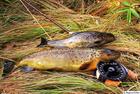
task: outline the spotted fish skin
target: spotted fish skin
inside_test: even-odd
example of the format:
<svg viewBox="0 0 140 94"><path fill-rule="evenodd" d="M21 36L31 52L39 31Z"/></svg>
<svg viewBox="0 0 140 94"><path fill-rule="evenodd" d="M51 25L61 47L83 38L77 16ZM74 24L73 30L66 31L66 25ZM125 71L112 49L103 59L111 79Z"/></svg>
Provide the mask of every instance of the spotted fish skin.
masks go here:
<svg viewBox="0 0 140 94"><path fill-rule="evenodd" d="M48 40L45 41L45 40L41 42L41 44L37 46L43 46L43 45L52 47L61 48L65 47L72 48L79 48L77 47L81 48L85 48L96 47L103 45L107 43L109 43L115 40L115 36L113 34L109 33L94 31L88 31L84 32L77 32L70 35L71 36L65 39L59 40L50 40L46 41Z"/></svg>
<svg viewBox="0 0 140 94"><path fill-rule="evenodd" d="M33 54L27 57L17 64L17 67L26 66L31 67L35 69L43 70L47 70L56 69L64 71L80 71L79 69L81 66L82 65L88 62L94 62L95 57L96 58L100 58L99 59L103 60L103 55L101 54L108 54L108 53L106 53L104 49L99 49L83 48L85 49L81 48L74 48L76 49L70 48L64 48L62 49L53 49L49 50L36 53ZM117 52L112 50L108 50L112 53L110 54L109 52L109 57L110 56L108 59L115 59L119 57L121 55Z"/></svg>

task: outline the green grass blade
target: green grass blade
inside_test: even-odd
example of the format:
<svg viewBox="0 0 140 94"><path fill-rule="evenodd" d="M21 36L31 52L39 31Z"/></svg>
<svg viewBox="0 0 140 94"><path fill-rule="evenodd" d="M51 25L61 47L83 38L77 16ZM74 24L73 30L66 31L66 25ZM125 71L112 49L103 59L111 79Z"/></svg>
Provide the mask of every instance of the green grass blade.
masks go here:
<svg viewBox="0 0 140 94"><path fill-rule="evenodd" d="M130 9L128 8L125 8L118 10L113 13L119 13L126 12Z"/></svg>
<svg viewBox="0 0 140 94"><path fill-rule="evenodd" d="M98 82L95 80L87 80L83 78L79 77L68 76L64 77L66 76L62 77L58 77L54 78L56 77L50 79L46 79L38 82L35 82L35 83L31 85L27 85L27 89L32 92L32 91L39 92L44 92L45 94L49 93L49 94L53 93L54 94L54 92L51 91L55 91L55 93L61 93L62 94L63 92L66 93L69 91L70 92L77 92L77 90L82 90L87 92L91 91L94 92L98 91L100 92L105 91L109 91L113 93L119 94L122 91L118 91L119 89L116 90L116 89L112 87L108 87L106 86L102 83Z"/></svg>
<svg viewBox="0 0 140 94"><path fill-rule="evenodd" d="M128 23L131 23L131 15L132 17L131 13L130 8L127 12L127 19Z"/></svg>
<svg viewBox="0 0 140 94"><path fill-rule="evenodd" d="M129 2L125 1L121 3L123 4L123 5L131 7L131 4Z"/></svg>
<svg viewBox="0 0 140 94"><path fill-rule="evenodd" d="M136 10L132 8L130 8L131 12L135 17L140 18L140 16Z"/></svg>

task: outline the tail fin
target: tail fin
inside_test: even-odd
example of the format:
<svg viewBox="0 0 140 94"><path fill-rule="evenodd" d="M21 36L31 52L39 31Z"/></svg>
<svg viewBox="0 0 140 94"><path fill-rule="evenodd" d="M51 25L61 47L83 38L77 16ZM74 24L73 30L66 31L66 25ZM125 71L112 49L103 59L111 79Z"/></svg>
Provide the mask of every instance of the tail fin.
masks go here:
<svg viewBox="0 0 140 94"><path fill-rule="evenodd" d="M37 44L37 47L42 47L46 45L47 45L48 41L46 38L41 37L41 42L38 46Z"/></svg>
<svg viewBox="0 0 140 94"><path fill-rule="evenodd" d="M16 62L9 60L2 60L4 61L0 63L2 63L2 68L3 66L1 76L4 77L11 73L14 68L16 64Z"/></svg>

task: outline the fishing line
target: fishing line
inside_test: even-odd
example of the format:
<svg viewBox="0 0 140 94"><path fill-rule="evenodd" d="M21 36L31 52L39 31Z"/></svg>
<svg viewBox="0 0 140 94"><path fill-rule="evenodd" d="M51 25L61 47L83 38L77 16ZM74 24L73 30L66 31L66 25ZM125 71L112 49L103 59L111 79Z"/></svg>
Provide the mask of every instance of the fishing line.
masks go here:
<svg viewBox="0 0 140 94"><path fill-rule="evenodd" d="M36 8L32 5L26 1L22 2L24 1L20 0L22 3L26 2L26 4L27 4L34 9L43 16L51 22L63 30L68 33L70 32L72 32L64 27L64 26L57 22L53 19L49 17L45 14ZM24 5L27 7L25 4Z"/></svg>
<svg viewBox="0 0 140 94"><path fill-rule="evenodd" d="M49 35L39 22L36 18L31 12L28 8L24 3L22 0L20 0L20 1L26 9L30 14L32 17L37 23L41 28L48 37L50 40L51 38Z"/></svg>

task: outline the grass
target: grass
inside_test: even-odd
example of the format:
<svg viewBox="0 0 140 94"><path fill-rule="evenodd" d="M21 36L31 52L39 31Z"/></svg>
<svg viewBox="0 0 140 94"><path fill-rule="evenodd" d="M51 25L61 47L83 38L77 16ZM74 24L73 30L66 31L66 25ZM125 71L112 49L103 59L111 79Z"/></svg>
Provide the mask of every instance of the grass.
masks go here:
<svg viewBox="0 0 140 94"><path fill-rule="evenodd" d="M99 82L95 81L92 79L89 80L88 78L88 80L80 77L69 76L66 76L62 77L53 77L49 79L40 81L41 82L34 82L37 83L32 86L30 86L32 91L33 89L36 93L36 91L40 92L41 89L42 92L40 93L44 94L53 93L51 94L56 93L56 94L63 93L71 93L77 91L78 88L82 93L82 91L87 92L98 92L107 91L111 91L115 93L115 91L113 91L110 87L110 89L108 88L103 84Z"/></svg>
<svg viewBox="0 0 140 94"><path fill-rule="evenodd" d="M29 73L24 73L19 71L17 72L12 74L9 78L4 80L0 87L3 91L12 92L11 90L14 89L14 93L18 93L21 88L25 93L25 91L32 94L36 93L43 94L56 94L71 93L69 94L78 93L82 94L91 93L101 93L106 94L104 93L110 92L110 94L119 94L122 92L120 88L112 87L105 86L104 84L89 76L90 77L86 77L89 75L82 73L74 73L66 72L68 73L62 72L48 72L42 73L42 74L36 71ZM13 85L7 89L7 85L8 87L11 83ZM17 82L16 83L16 84L13 83Z"/></svg>
<svg viewBox="0 0 140 94"><path fill-rule="evenodd" d="M130 25L124 20L120 19L119 15L110 13L107 14L102 17L92 16L88 14L77 14L74 10L68 9L65 5L69 4L71 0L67 1L68 2L63 5L61 2L60 5L52 3L50 4L49 2L40 0L41 1L33 0L34 3L41 4L44 8L42 10L47 14L62 24L68 29L74 32L80 31L93 30L91 31L111 32L116 36L117 40L105 46L109 48L121 51L122 55L118 60L119 62L124 64L128 68L136 72L140 75L140 57L140 39L139 32L136 32L132 27L135 25ZM22 92L34 94L34 93L45 94L63 94L61 93L68 94L87 94L93 93L98 94L102 93L119 94L123 92L121 91L128 90L140 90L140 85L139 81L133 81L123 82L121 87L109 87L100 82L86 74L76 73L50 72L44 73L36 71L35 72L27 73L17 71L4 80L1 80L0 87L0 91L8 93L13 93L13 94ZM15 12L20 13L19 17L14 16L16 23L8 23L15 20L11 19L12 15L5 19L6 24L4 28L0 27L1 28L0 35L0 48L1 46L0 52L1 56L9 58L14 59L18 62L24 57L35 52L45 50L50 48L36 48L40 41L39 37L45 35L44 31L39 26L24 9L21 8L21 6L18 6L19 10L16 10L10 13L10 11L15 3L7 4L7 10L9 5L11 9L6 12L2 12L1 15L10 14L14 14ZM65 32L50 22L48 21L44 21L45 18L40 15L37 15L34 13L36 17L41 24L52 39L62 39L69 36ZM96 9L97 10L99 6L102 2L97 4L97 7L93 8L92 6L87 7L88 11L92 12ZM13 44L14 42L15 46L9 47ZM20 2L15 4L20 5ZM24 18L22 21L22 17Z"/></svg>

